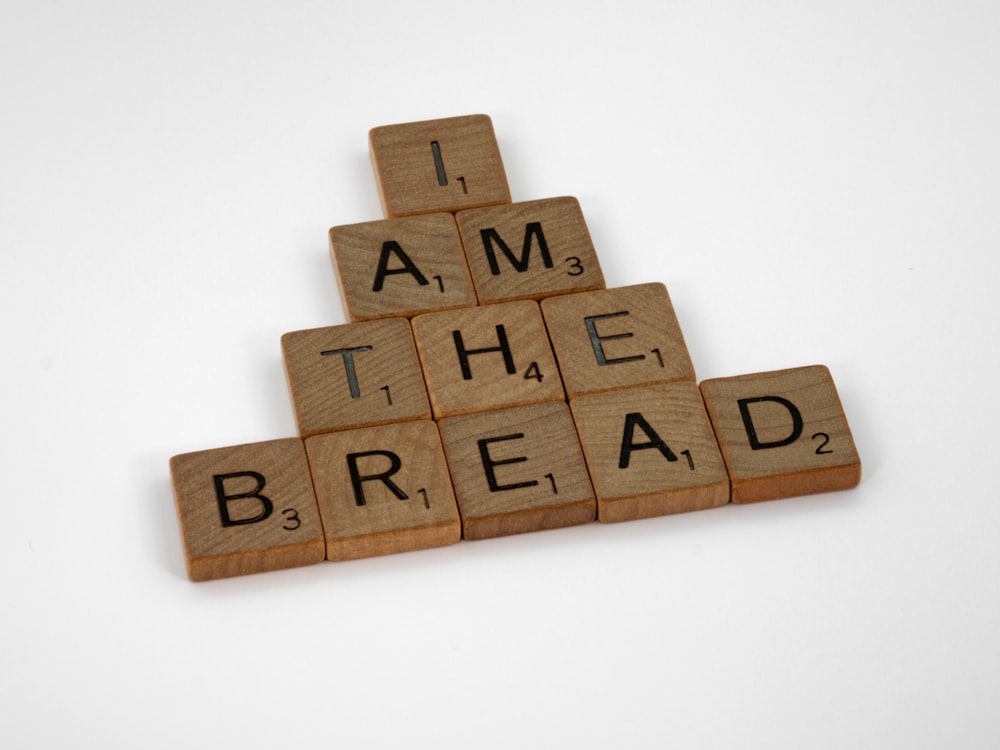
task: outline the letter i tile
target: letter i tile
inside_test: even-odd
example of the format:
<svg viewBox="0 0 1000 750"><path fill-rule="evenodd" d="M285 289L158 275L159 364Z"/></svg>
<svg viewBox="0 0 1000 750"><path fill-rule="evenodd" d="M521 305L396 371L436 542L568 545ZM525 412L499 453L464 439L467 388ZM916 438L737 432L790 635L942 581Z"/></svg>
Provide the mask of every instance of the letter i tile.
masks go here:
<svg viewBox="0 0 1000 750"><path fill-rule="evenodd" d="M695 383L683 382L583 396L572 400L570 404L598 499L598 519L603 522L618 522L717 507L729 503L729 479L700 394Z"/></svg>
<svg viewBox="0 0 1000 750"><path fill-rule="evenodd" d="M747 503L852 488L860 482L861 464L832 376L825 366L818 365L777 371L706 380L700 386L732 483L732 502Z"/></svg>
<svg viewBox="0 0 1000 750"><path fill-rule="evenodd" d="M457 543L461 538L461 523L437 427L430 419L342 431L313 437L305 441L326 538L327 560L344 560L423 549Z"/></svg>
<svg viewBox="0 0 1000 750"><path fill-rule="evenodd" d="M369 132L370 151L385 214L389 218L436 212L454 212L467 208L511 202L510 193L491 119L485 115L464 116L376 127Z"/></svg>
<svg viewBox="0 0 1000 750"><path fill-rule="evenodd" d="M290 438L183 454L171 458L170 466L189 579L201 581L308 565L324 560L325 546L310 474L302 441Z"/></svg>

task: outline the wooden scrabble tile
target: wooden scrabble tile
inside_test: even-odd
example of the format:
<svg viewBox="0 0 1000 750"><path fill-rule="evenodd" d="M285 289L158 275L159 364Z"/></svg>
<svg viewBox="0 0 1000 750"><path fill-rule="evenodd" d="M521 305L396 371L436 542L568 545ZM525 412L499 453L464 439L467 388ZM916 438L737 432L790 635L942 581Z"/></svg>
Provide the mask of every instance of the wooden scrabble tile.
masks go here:
<svg viewBox="0 0 1000 750"><path fill-rule="evenodd" d="M464 539L479 539L586 523L595 518L597 504L569 410L565 402L549 402L447 418L440 421L439 426L462 518Z"/></svg>
<svg viewBox="0 0 1000 750"><path fill-rule="evenodd" d="M537 303L529 300L415 316L412 322L413 332L423 369L433 413L436 419L452 415L566 398Z"/></svg>
<svg viewBox="0 0 1000 750"><path fill-rule="evenodd" d="M517 299L540 299L569 292L604 289L605 281L583 214L575 197L558 197L461 211L455 215L480 303L484 304Z"/></svg>
<svg viewBox="0 0 1000 750"><path fill-rule="evenodd" d="M305 442L326 538L326 552L328 560L345 560L428 548L456 543L461 539L461 523L437 428L431 420L421 420L344 431L311 437Z"/></svg>
<svg viewBox="0 0 1000 750"><path fill-rule="evenodd" d="M693 382L681 382L644 388L636 388L578 397L569 402L597 496L599 521L606 522L625 521L722 506L729 502L729 478L698 388Z"/></svg>
<svg viewBox="0 0 1000 750"><path fill-rule="evenodd" d="M445 211L453 213L465 208L511 202L510 194L492 122L487 115L472 115L377 127L369 132L370 151L386 218Z"/></svg>
<svg viewBox="0 0 1000 750"><path fill-rule="evenodd" d="M542 300L541 307L569 398L623 388L681 381L695 381L695 372L666 288L661 282L565 295Z"/></svg>
<svg viewBox="0 0 1000 750"><path fill-rule="evenodd" d="M732 502L745 503L851 488L860 483L861 463L830 372L825 366L818 365L777 371L706 380L700 386L732 482Z"/></svg>
<svg viewBox="0 0 1000 750"><path fill-rule="evenodd" d="M348 319L358 321L392 317L411 317L415 314L476 305L477 299L453 215L447 212L333 227L329 233L331 250Z"/></svg>
<svg viewBox="0 0 1000 750"><path fill-rule="evenodd" d="M287 377L300 435L304 437L343 429L430 417L430 409L409 323L406 319L394 318L286 333L281 340Z"/></svg>
<svg viewBox="0 0 1000 750"><path fill-rule="evenodd" d="M301 440L293 438L181 454L169 460L189 579L200 581L314 564L325 558L324 541L305 452Z"/></svg>

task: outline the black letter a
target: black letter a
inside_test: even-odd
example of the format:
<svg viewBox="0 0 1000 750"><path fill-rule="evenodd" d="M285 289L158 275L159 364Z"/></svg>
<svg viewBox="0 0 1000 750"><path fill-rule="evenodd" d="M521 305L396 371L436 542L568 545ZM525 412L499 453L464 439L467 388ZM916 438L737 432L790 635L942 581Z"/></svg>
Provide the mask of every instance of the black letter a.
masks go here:
<svg viewBox="0 0 1000 750"><path fill-rule="evenodd" d="M619 469L629 468L631 450L655 448L661 452L667 461L678 461L677 457L647 422L639 412L626 414L619 463ZM639 443L633 442L633 435L636 425L649 437L649 442Z"/></svg>
<svg viewBox="0 0 1000 750"><path fill-rule="evenodd" d="M383 243L372 291L377 292L382 291L386 275L396 274L411 274L419 285L428 285L428 281L397 242L393 241L387 241ZM402 267L388 270L389 254L395 254L402 264Z"/></svg>

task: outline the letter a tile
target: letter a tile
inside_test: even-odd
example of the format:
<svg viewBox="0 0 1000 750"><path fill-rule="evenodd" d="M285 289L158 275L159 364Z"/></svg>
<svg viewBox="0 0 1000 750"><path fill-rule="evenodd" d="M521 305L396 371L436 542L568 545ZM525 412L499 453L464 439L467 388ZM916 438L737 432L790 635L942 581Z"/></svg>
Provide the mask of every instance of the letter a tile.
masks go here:
<svg viewBox="0 0 1000 750"><path fill-rule="evenodd" d="M437 427L429 419L345 431L312 437L305 441L326 538L328 560L345 560L436 547L458 542L461 537L461 523Z"/></svg>
<svg viewBox="0 0 1000 750"><path fill-rule="evenodd" d="M301 440L293 438L181 454L170 459L170 466L189 579L201 581L314 564L324 559L325 545L305 452Z"/></svg>
<svg viewBox="0 0 1000 750"><path fill-rule="evenodd" d="M700 386L732 482L732 502L747 503L852 488L860 482L861 464L833 379L825 366L818 365L785 370L706 380Z"/></svg>
<svg viewBox="0 0 1000 750"><path fill-rule="evenodd" d="M643 388L629 389L579 397L570 403L598 500L598 519L603 522L616 522L717 507L729 503L729 479L699 391L694 383L682 382Z"/></svg>
<svg viewBox="0 0 1000 750"><path fill-rule="evenodd" d="M333 227L330 231L330 245L348 319L352 322L390 317L412 317L416 314L477 305L477 299L454 218L451 214L443 213Z"/></svg>
<svg viewBox="0 0 1000 750"><path fill-rule="evenodd" d="M550 402L446 418L440 421L439 426L462 518L464 539L480 539L587 523L595 519L596 501L571 415L565 402Z"/></svg>
<svg viewBox="0 0 1000 750"><path fill-rule="evenodd" d="M464 116L377 127L369 132L370 150L385 214L389 218L440 212L456 212L462 209L511 202L510 193L491 119L485 115Z"/></svg>

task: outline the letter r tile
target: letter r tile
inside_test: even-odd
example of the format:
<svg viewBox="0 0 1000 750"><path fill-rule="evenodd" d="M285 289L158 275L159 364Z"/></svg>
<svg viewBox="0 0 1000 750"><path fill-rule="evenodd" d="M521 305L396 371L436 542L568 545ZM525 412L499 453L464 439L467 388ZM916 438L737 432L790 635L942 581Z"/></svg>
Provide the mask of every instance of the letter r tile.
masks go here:
<svg viewBox="0 0 1000 750"><path fill-rule="evenodd" d="M438 423L462 518L464 538L472 540L561 527L591 522L596 516L596 500L567 403L558 401L445 418Z"/></svg>
<svg viewBox="0 0 1000 750"><path fill-rule="evenodd" d="M342 431L311 437L305 441L326 538L327 560L345 560L436 547L458 542L461 537L461 523L437 427L430 419Z"/></svg>
<svg viewBox="0 0 1000 750"><path fill-rule="evenodd" d="M439 212L453 213L462 209L511 202L510 193L491 119L485 115L464 116L376 127L369 132L370 151L385 214L389 218Z"/></svg>
<svg viewBox="0 0 1000 750"><path fill-rule="evenodd" d="M409 322L404 318L384 319L287 333L282 336L281 343L290 393L300 434L303 438L337 430L401 421L430 418L430 408Z"/></svg>
<svg viewBox="0 0 1000 750"><path fill-rule="evenodd" d="M291 438L181 454L169 460L189 579L201 581L314 564L324 559L325 545L305 452L301 439Z"/></svg>
<svg viewBox="0 0 1000 750"><path fill-rule="evenodd" d="M678 322L665 286L659 282L563 295L542 300L541 308L569 398L625 388L684 381L695 382L695 372Z"/></svg>
<svg viewBox="0 0 1000 750"><path fill-rule="evenodd" d="M732 502L747 503L852 488L860 482L861 464L833 379L825 366L818 365L777 371L706 380L700 386L732 483Z"/></svg>

